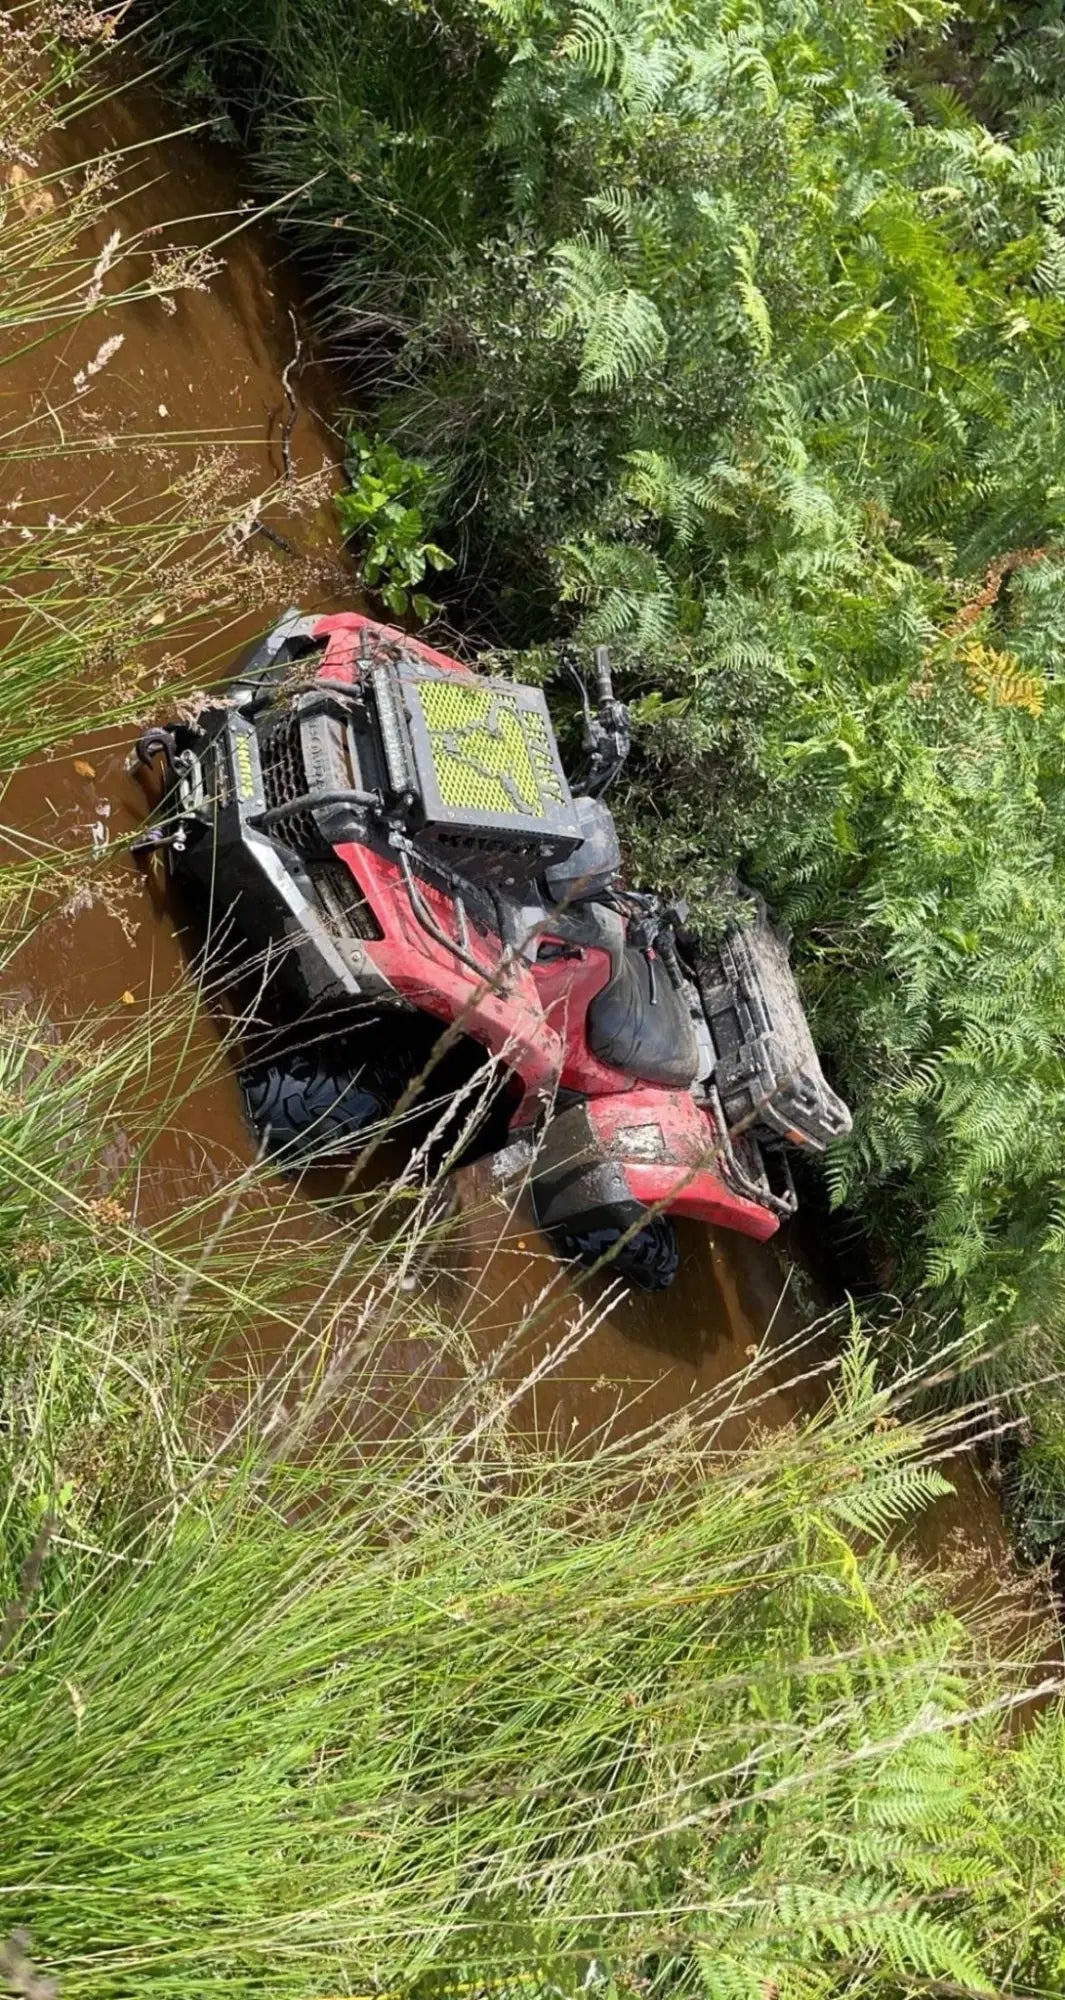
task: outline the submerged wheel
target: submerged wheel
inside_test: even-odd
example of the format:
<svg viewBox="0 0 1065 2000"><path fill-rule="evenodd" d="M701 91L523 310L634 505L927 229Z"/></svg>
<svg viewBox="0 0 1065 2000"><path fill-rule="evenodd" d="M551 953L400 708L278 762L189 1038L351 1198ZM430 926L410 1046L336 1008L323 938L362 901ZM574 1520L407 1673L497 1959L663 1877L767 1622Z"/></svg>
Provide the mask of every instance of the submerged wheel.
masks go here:
<svg viewBox="0 0 1065 2000"><path fill-rule="evenodd" d="M306 1160L321 1153L335 1152L385 1115L389 1107L383 1092L360 1071L330 1069L313 1058L295 1055L247 1073L240 1079L246 1114L259 1143L268 1156L291 1162Z"/></svg>
<svg viewBox="0 0 1065 2000"><path fill-rule="evenodd" d="M612 1254L625 1232L620 1227L604 1227L584 1232L560 1232L557 1239L563 1254L588 1266L604 1261L604 1269L623 1278L635 1288L648 1292L665 1290L675 1281L679 1267L679 1245L674 1223L667 1217L655 1217Z"/></svg>

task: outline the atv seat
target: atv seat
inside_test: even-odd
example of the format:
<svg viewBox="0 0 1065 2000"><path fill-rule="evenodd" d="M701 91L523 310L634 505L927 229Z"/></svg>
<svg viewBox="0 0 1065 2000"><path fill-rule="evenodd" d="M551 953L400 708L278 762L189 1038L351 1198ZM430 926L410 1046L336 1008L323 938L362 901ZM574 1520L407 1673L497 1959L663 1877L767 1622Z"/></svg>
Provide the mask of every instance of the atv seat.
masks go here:
<svg viewBox="0 0 1065 2000"><path fill-rule="evenodd" d="M652 1001L651 969L643 951L627 946L618 972L589 1005L587 1024L588 1044L598 1058L640 1081L678 1089L688 1088L698 1075L699 1055L693 1024L684 1001L661 964L656 962Z"/></svg>

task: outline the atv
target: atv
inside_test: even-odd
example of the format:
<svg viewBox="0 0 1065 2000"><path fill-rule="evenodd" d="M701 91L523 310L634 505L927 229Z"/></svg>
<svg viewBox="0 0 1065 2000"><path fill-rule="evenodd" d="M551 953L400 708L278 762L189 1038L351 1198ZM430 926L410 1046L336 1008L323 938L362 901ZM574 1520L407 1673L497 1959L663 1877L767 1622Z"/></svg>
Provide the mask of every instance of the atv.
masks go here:
<svg viewBox="0 0 1065 2000"><path fill-rule="evenodd" d="M135 746L138 765L163 772L159 802L135 852L160 858L235 982L255 977L257 1034L249 1036L242 1082L249 1120L263 1150L290 1164L346 1146L405 1102L432 1040L493 1056L504 1077L505 1147L527 1162L537 1223L565 1255L587 1264L605 1258L636 1287L664 1289L679 1266L673 1216L687 1216L766 1240L797 1205L786 1148L820 1152L850 1129L849 1111L823 1078L783 941L757 902L747 923L710 945L686 927L686 910L622 886L618 833L601 795L626 758L630 733L604 648L595 655L596 706L581 682L588 769L573 795L541 689L479 674L401 631L355 613L317 617L289 611L195 719L148 730Z"/></svg>

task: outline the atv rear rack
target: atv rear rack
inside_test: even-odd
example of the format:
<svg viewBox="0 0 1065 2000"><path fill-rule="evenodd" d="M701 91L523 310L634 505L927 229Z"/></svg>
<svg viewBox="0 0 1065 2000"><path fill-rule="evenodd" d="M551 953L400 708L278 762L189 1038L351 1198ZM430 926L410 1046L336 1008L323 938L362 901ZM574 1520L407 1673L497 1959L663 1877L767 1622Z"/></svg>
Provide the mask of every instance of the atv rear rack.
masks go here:
<svg viewBox="0 0 1065 2000"><path fill-rule="evenodd" d="M723 1178L735 1192L770 1209L782 1221L790 1220L797 1210L798 1200L788 1158L782 1146L768 1146L749 1132L729 1128L719 1094L711 1084L706 1091L706 1096L721 1135L718 1165ZM767 1151L780 1164L786 1189L781 1194L771 1184L764 1164ZM737 1154L737 1144L754 1155L755 1174L747 1172Z"/></svg>

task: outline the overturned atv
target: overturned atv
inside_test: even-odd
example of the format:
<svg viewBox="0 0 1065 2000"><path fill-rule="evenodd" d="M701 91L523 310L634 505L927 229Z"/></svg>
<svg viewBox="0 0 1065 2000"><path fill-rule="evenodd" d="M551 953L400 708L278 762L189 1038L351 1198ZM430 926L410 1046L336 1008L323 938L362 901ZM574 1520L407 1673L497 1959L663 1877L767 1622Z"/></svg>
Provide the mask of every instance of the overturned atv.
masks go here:
<svg viewBox="0 0 1065 2000"><path fill-rule="evenodd" d="M147 732L136 748L142 766L163 762L164 795L137 851L161 853L209 934L224 940L235 979L254 966L274 1034L251 1045L243 1083L248 1114L262 1145L284 1158L351 1141L401 1100L441 1024L499 1058L508 1076L505 1111L510 1141L529 1142L536 1218L568 1256L593 1262L619 1244L616 1267L645 1290L670 1284L679 1261L671 1215L685 1215L767 1239L796 1206L785 1147L820 1151L850 1128L849 1114L822 1074L784 947L763 913L710 950L685 933L681 913L622 886L615 824L600 796L628 750L627 712L614 698L606 653L597 654L598 709L584 701L591 766L576 798L565 777L546 703L539 689L481 676L401 632L355 614L319 617L287 613L198 720Z"/></svg>

